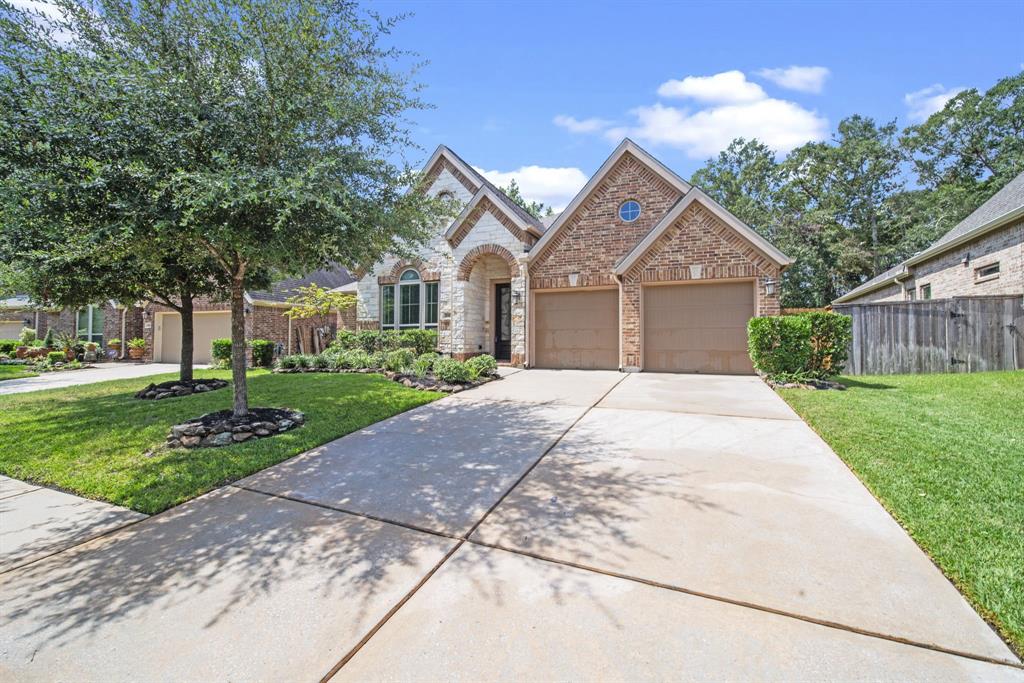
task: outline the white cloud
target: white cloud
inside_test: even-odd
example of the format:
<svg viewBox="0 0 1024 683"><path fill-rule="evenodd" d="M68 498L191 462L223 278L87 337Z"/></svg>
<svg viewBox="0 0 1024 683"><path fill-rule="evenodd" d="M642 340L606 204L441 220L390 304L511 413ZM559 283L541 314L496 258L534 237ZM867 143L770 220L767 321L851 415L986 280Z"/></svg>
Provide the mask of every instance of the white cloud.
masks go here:
<svg viewBox="0 0 1024 683"><path fill-rule="evenodd" d="M48 28L53 30L52 36L58 43L65 44L71 43L73 37L72 33L62 28L57 28L56 24L66 19L66 14L61 8L53 4L39 0L8 0L12 6L19 10L29 13L35 23L44 28Z"/></svg>
<svg viewBox="0 0 1024 683"><path fill-rule="evenodd" d="M588 177L577 167L546 167L530 165L511 171L486 170L481 168L473 167L492 182L500 187L506 186L514 179L518 185L523 196L528 200L542 202L553 207L557 211L561 211L586 183Z"/></svg>
<svg viewBox="0 0 1024 683"><path fill-rule="evenodd" d="M758 101L765 98L766 94L759 84L749 82L741 71L733 70L709 76L688 76L681 80L669 80L659 86L657 93L661 97L689 98L702 102L727 104Z"/></svg>
<svg viewBox="0 0 1024 683"><path fill-rule="evenodd" d="M827 67L819 66L792 66L785 68L764 68L755 73L783 88L800 92L815 93L821 93L826 79L830 76L830 71Z"/></svg>
<svg viewBox="0 0 1024 683"><path fill-rule="evenodd" d="M904 100L907 106L909 118L916 122L923 122L932 114L942 109L948 100L966 88L956 87L947 89L941 84L935 84L920 90L906 94Z"/></svg>
<svg viewBox="0 0 1024 683"><path fill-rule="evenodd" d="M553 123L558 126L562 127L573 133L582 134L599 132L611 125L610 121L594 117L581 120L571 116L565 115L558 115L553 118Z"/></svg>
<svg viewBox="0 0 1024 683"><path fill-rule="evenodd" d="M666 145L683 150L692 158L705 158L725 149L735 137L756 138L780 154L807 142L826 139L828 132L827 119L792 102L770 98L766 98L756 102L728 105L694 111L657 104L635 108L636 125L613 128L606 132L606 137L615 142L626 136L654 145Z"/></svg>

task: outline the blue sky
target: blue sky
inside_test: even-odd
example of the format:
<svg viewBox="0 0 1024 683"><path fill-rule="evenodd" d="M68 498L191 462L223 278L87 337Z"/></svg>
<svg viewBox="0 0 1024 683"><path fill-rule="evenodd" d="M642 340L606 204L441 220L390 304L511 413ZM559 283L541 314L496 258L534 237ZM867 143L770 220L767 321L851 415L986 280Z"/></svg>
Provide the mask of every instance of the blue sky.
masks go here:
<svg viewBox="0 0 1024 683"><path fill-rule="evenodd" d="M625 134L630 136L686 178L734 136L760 137L782 151L809 140L828 137L842 117L858 113L907 125L918 120L960 87L984 88L1024 67L1024 0L1009 2L747 3L459 2L386 0L369 6L385 14L414 12L393 34L394 43L430 61L420 73L424 98L437 108L415 115L415 139L428 153L442 141L502 185L515 176L526 195L562 207Z"/></svg>

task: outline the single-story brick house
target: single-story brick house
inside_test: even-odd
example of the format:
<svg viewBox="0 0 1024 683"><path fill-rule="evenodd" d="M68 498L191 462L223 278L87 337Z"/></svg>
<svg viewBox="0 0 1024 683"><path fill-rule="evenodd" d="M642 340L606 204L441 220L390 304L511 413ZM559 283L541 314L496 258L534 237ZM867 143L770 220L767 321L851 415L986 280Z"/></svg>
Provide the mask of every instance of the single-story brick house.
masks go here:
<svg viewBox="0 0 1024 683"><path fill-rule="evenodd" d="M109 301L74 309L49 310L37 307L23 294L0 302L0 338L17 338L23 327L35 328L40 339L51 329L74 334L81 339L94 341L105 349L107 341L115 338L125 340L140 337L147 341L145 360L179 363L181 346L181 315L172 309L152 302L124 305ZM355 287L355 278L341 266L314 272L306 277L281 280L266 291L246 292L246 339L266 339L276 343L280 353L309 352L314 350L313 321L292 321L283 314L289 307L285 300L298 293L298 287L315 283L324 288L351 292ZM201 297L194 302L194 363L208 363L211 359L211 343L213 339L230 337L230 308L228 303ZM355 328L354 307L336 314L335 327ZM127 349L122 347L120 358L127 355Z"/></svg>
<svg viewBox="0 0 1024 683"><path fill-rule="evenodd" d="M413 258L387 258L363 274L357 285L357 326L361 329L437 328L441 351L460 359L485 352L511 364L548 368L586 368L723 373L752 373L747 347L746 322L753 316L779 314L779 278L791 260L727 210L628 139L622 142L561 214L550 220L538 220L522 209L450 149L441 145L424 166L426 192L458 200L465 207L450 225L440 227L435 237Z"/></svg>
<svg viewBox="0 0 1024 683"><path fill-rule="evenodd" d="M988 295L1024 295L1024 172L1011 181L957 225L926 249L871 279L835 300L833 304L905 301Z"/></svg>

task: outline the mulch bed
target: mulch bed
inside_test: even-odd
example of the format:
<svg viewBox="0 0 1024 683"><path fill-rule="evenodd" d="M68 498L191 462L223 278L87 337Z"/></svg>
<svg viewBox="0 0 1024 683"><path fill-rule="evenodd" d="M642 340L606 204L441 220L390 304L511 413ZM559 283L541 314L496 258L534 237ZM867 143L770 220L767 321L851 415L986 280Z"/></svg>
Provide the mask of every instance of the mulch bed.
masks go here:
<svg viewBox="0 0 1024 683"><path fill-rule="evenodd" d="M201 379L197 380L176 380L156 384L152 383L135 394L137 399L156 400L174 397L187 396L196 393L203 393L227 387L229 382L219 379Z"/></svg>
<svg viewBox="0 0 1024 683"><path fill-rule="evenodd" d="M305 416L299 411L275 408L250 408L248 415L242 418L234 417L231 410L224 410L210 413L184 423L172 426L165 444L171 448L221 447L254 439L266 438L298 428L304 424Z"/></svg>
<svg viewBox="0 0 1024 683"><path fill-rule="evenodd" d="M814 390L845 390L846 386L838 382L827 380L819 380L811 379L798 382L777 382L767 378L763 378L773 389L784 388L798 388Z"/></svg>
<svg viewBox="0 0 1024 683"><path fill-rule="evenodd" d="M272 371L280 374L303 373L341 373L380 374L407 387L427 391L434 391L446 393L455 393L478 386L496 380L501 379L501 375L481 376L477 380L463 383L445 383L438 380L431 374L421 377L411 374L398 373L381 369L366 368L360 369L320 368L278 368Z"/></svg>

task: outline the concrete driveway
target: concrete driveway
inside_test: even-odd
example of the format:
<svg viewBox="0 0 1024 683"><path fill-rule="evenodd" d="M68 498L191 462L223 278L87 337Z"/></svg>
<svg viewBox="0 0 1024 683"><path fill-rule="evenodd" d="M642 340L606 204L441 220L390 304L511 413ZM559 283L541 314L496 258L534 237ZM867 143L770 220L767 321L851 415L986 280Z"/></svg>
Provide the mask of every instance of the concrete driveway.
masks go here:
<svg viewBox="0 0 1024 683"><path fill-rule="evenodd" d="M0 395L11 394L54 388L61 388L110 380L129 379L159 374L177 372L179 368L178 364L162 363L151 363L147 364L118 362L100 363L96 367L79 370L45 373L35 377L7 380L0 382Z"/></svg>
<svg viewBox="0 0 1024 683"><path fill-rule="evenodd" d="M297 680L692 680L783 679L1024 681L1019 661L820 439L756 378L623 374L612 372L526 371L392 418L120 531L0 575L0 672L13 679L166 680L196 679Z"/></svg>

